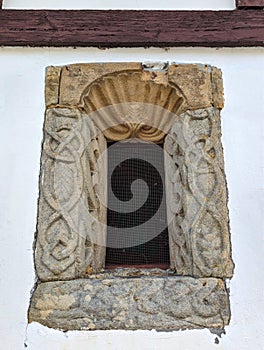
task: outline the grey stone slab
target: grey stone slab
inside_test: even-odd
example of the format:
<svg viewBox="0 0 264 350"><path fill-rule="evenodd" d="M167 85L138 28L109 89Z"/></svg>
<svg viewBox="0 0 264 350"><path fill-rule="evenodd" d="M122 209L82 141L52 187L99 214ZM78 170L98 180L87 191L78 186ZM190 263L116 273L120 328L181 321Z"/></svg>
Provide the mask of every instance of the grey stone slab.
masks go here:
<svg viewBox="0 0 264 350"><path fill-rule="evenodd" d="M29 314L30 323L35 321L49 327L65 330L75 330L140 329L173 330L199 328L222 328L228 324L230 316L228 297L223 280L214 278L201 278L197 279L188 277L164 276L153 277L145 276L129 278L105 276L101 274L88 279L80 279L69 281L46 282L38 284L32 299Z"/></svg>

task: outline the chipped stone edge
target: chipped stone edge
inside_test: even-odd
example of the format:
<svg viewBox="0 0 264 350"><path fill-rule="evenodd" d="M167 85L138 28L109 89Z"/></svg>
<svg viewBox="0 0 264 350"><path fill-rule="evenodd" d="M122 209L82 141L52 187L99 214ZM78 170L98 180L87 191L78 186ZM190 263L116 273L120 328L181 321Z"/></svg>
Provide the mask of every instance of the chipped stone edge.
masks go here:
<svg viewBox="0 0 264 350"><path fill-rule="evenodd" d="M223 84L222 73L221 69L219 69L215 67L211 67L211 77L212 97L212 104L215 108L219 109L223 109L224 107L224 89Z"/></svg>
<svg viewBox="0 0 264 350"><path fill-rule="evenodd" d="M46 108L48 108L52 106L55 106L59 104L60 87L60 83L62 67L58 67L50 66L46 68L45 85L45 98Z"/></svg>

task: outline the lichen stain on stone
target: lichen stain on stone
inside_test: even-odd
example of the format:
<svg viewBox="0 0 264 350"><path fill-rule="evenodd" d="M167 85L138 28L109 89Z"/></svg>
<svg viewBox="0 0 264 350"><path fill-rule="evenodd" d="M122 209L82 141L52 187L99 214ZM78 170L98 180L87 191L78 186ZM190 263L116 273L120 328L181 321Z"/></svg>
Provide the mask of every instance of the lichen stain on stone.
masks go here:
<svg viewBox="0 0 264 350"><path fill-rule="evenodd" d="M38 298L35 305L36 309L47 311L52 310L58 308L61 310L67 310L75 303L75 299L74 296L69 294L65 295L58 295L60 296L53 295L51 299L50 294L43 294L41 298Z"/></svg>
<svg viewBox="0 0 264 350"><path fill-rule="evenodd" d="M40 310L40 316L42 319L46 319L49 315L53 313L53 310Z"/></svg>

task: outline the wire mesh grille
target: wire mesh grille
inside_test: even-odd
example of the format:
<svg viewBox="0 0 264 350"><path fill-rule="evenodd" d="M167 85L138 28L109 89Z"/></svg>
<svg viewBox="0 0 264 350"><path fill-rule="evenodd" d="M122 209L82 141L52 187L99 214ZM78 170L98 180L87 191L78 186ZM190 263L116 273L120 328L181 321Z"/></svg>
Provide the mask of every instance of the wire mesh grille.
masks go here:
<svg viewBox="0 0 264 350"><path fill-rule="evenodd" d="M146 267L155 267L167 268L169 265L169 249L164 184L164 161L163 150L161 146L144 143L120 143L110 144L108 150L108 213L107 222L108 228L107 239L106 268L133 266ZM133 204L130 212L122 212L125 204L133 199ZM129 237L124 238L122 232L129 228L133 228ZM142 206L142 197L146 191L147 187L147 195ZM126 247L120 247L120 241L123 240ZM133 183L137 182L136 190L133 191ZM117 235L116 228L119 228Z"/></svg>

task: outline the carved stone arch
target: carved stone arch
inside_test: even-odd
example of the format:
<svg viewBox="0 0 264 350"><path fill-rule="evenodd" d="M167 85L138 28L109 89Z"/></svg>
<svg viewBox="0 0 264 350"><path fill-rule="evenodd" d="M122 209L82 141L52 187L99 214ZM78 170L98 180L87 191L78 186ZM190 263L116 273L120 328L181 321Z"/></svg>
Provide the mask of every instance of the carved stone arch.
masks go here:
<svg viewBox="0 0 264 350"><path fill-rule="evenodd" d="M81 96L80 105L91 118L104 135L108 141L118 141L130 138L136 138L140 140L158 143L162 143L164 138L174 121L176 115L180 112L185 99L183 92L174 83L170 83L163 79L156 81L143 74L141 70L128 70L115 73L108 74L101 77L85 88Z"/></svg>

